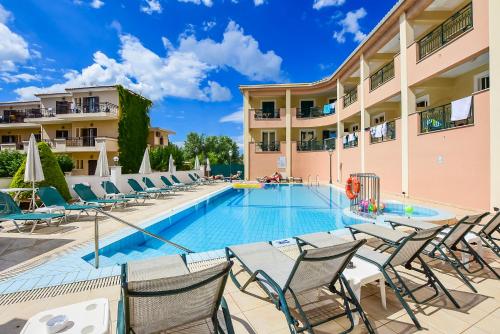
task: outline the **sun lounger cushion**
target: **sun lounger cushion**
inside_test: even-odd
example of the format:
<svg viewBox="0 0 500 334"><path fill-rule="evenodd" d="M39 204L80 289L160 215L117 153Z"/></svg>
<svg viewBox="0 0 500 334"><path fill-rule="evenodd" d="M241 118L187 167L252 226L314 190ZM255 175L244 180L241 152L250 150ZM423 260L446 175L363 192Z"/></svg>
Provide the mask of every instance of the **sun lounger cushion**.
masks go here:
<svg viewBox="0 0 500 334"><path fill-rule="evenodd" d="M318 248L331 246L348 242L345 240L328 233L324 232L317 232L319 233L314 233L302 235L295 238L300 239L313 246Z"/></svg>
<svg viewBox="0 0 500 334"><path fill-rule="evenodd" d="M370 223L364 223L353 225L349 227L354 230L360 232L370 235L375 235L386 240L390 241L395 243L408 236L406 233L386 227L381 226Z"/></svg>
<svg viewBox="0 0 500 334"><path fill-rule="evenodd" d="M355 256L368 260L375 263L380 266L383 266L387 261L390 255L389 253L382 253L371 248L367 246L361 246L357 251Z"/></svg>
<svg viewBox="0 0 500 334"><path fill-rule="evenodd" d="M174 255L170 256L164 256L147 260L131 261L129 262L127 267L128 271L127 275L128 281L143 281L189 274L189 271L185 263L180 255Z"/></svg>
<svg viewBox="0 0 500 334"><path fill-rule="evenodd" d="M436 224L423 221L416 220L405 218L392 218L387 220L387 222L393 222L393 223L412 228L417 229L428 229L433 228L437 226Z"/></svg>

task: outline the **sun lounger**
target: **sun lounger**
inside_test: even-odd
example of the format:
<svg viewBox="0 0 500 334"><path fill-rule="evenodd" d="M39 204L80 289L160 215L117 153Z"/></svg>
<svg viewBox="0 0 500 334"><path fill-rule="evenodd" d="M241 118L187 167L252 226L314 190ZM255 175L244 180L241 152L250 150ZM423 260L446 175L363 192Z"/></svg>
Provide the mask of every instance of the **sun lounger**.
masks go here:
<svg viewBox="0 0 500 334"><path fill-rule="evenodd" d="M472 233L472 229L477 226L480 220L489 213L484 213L479 215L467 216L463 218L453 226L442 230L435 242L431 243L425 250L425 254L432 258L441 260L450 264L460 277L473 292L478 292L462 272L463 270L470 274L478 272L486 267L499 279L500 276L472 246L470 242L478 238L478 235ZM388 222L394 227L401 226L414 228L416 230L420 230L432 228L439 225L427 222L409 221L402 219L393 219ZM472 256L472 260L463 261L454 253L459 252ZM467 265L474 261L480 265L478 269L471 271Z"/></svg>
<svg viewBox="0 0 500 334"><path fill-rule="evenodd" d="M173 193L173 189L169 187L157 187L152 180L148 177L143 177L142 180L146 187L146 189L158 190L162 193L161 194L165 196L170 194Z"/></svg>
<svg viewBox="0 0 500 334"><path fill-rule="evenodd" d="M127 264L122 265L122 293L118 308L117 334L142 333L222 333L233 334L234 332L228 307L222 296L232 262L225 262L204 270L191 273L181 255L174 255L139 261L132 261Z"/></svg>
<svg viewBox="0 0 500 334"><path fill-rule="evenodd" d="M357 311L369 332L374 332L351 288L342 273L358 249L365 241L355 241L347 242L335 246L308 250L302 252L296 261L267 243L263 242L234 246L226 248L226 256L228 260L232 258L238 259L244 269L251 277L242 286L237 280L233 272L230 272L230 276L237 287L244 291L251 282L256 281L275 304L277 308L283 312L287 321L291 333L306 331L313 333L313 327L343 316L347 316L351 324L351 331L354 326L352 311ZM320 289L327 289L341 297L343 301L344 312L336 315L330 315L325 319L312 321L307 314L307 310L302 306L302 295ZM354 310L350 310L350 302L355 306ZM339 287L335 287L337 282Z"/></svg>
<svg viewBox="0 0 500 334"><path fill-rule="evenodd" d="M130 200L126 199L107 199L99 198L92 190L90 186L82 183L74 184L73 187L74 190L83 202L86 203L109 206L111 211L115 207L119 205L125 207L127 202Z"/></svg>
<svg viewBox="0 0 500 334"><path fill-rule="evenodd" d="M183 187L184 187L186 190L191 189L194 187L194 184L190 183L185 183L180 181L176 176L172 174L171 177L172 181L174 186Z"/></svg>
<svg viewBox="0 0 500 334"><path fill-rule="evenodd" d="M337 237L333 235L328 232L319 232L317 233L313 233L305 235L294 237L296 241L300 251L302 252L304 246L310 246L316 248L326 247L333 246L339 244L345 243L346 240Z"/></svg>
<svg viewBox="0 0 500 334"><path fill-rule="evenodd" d="M495 237L495 233L496 234L500 233L500 212L498 212L485 224L481 226L483 227L477 232L471 232L478 236L486 247L490 248L496 255L500 257L500 245L497 244L497 241L500 241L499 237Z"/></svg>
<svg viewBox="0 0 500 334"><path fill-rule="evenodd" d="M137 180L131 178L127 181L132 190L137 194L145 194L154 196L156 198L162 195L162 191L155 189L151 189L143 188L139 183Z"/></svg>
<svg viewBox="0 0 500 334"><path fill-rule="evenodd" d="M188 176L193 182L194 183L198 185L204 185L208 182L203 181L205 180L199 179L198 179L192 175L193 174L188 173Z"/></svg>
<svg viewBox="0 0 500 334"><path fill-rule="evenodd" d="M60 219L64 218L64 214L46 213L23 213L22 211L12 198L7 193L0 192L0 221L12 221L16 227L17 231L22 232L17 222L22 221L23 223L32 222L32 227L30 232L32 234L36 227L39 222L45 222L49 226L52 219Z"/></svg>
<svg viewBox="0 0 500 334"><path fill-rule="evenodd" d="M169 180L166 176L160 176L160 178L164 184L168 187L170 187L174 190L182 191L187 190L190 188L188 187L183 184L175 184Z"/></svg>
<svg viewBox="0 0 500 334"><path fill-rule="evenodd" d="M120 191L112 181L102 181L101 186L106 193L106 194L112 198L125 199L127 199L135 201L135 203L139 203L140 199L141 200L143 204L146 200L146 199L150 197L148 194L143 194L131 193L127 194L120 192Z"/></svg>
<svg viewBox="0 0 500 334"><path fill-rule="evenodd" d="M208 183L216 183L214 182L217 181L212 178L206 177L202 177L197 173L193 173L193 174L197 179L202 180Z"/></svg>
<svg viewBox="0 0 500 334"><path fill-rule="evenodd" d="M438 296L439 294L438 286L458 309L459 305L426 263L421 257L422 252L445 226L439 226L429 229L422 230L407 234L381 226L367 223L350 226L348 226L354 238L360 233L371 235L382 240L393 247L393 253L379 252L368 247L361 247L357 252L356 256L377 265L384 275L386 281L394 291L398 299L418 329L422 328L415 315L403 297L410 296L414 302L419 304L424 303ZM402 266L410 270L413 270L425 275L428 282L413 289L409 288L395 268ZM434 289L434 294L424 300L419 300L415 297L414 292L428 286ZM414 264L417 260L421 264L422 270L416 268ZM390 276L391 272L394 276Z"/></svg>
<svg viewBox="0 0 500 334"><path fill-rule="evenodd" d="M37 194L42 201L46 207L60 207L64 208L65 212L65 219L67 219L66 211L77 211L78 213L76 219L77 221L82 213L88 214L88 212L97 209L101 208L101 205L76 204L70 204L66 202L66 201L55 187L40 187L37 192Z"/></svg>

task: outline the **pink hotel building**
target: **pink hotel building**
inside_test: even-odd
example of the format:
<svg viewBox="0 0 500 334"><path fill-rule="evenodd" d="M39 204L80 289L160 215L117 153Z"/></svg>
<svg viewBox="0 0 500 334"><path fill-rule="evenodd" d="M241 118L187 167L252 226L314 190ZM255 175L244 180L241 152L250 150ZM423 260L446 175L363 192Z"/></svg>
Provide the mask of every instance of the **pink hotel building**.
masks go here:
<svg viewBox="0 0 500 334"><path fill-rule="evenodd" d="M393 8L335 72L327 78L311 83L245 85L239 86L244 98L244 120L245 176L251 180L279 171L285 175L327 183L331 176L334 184L343 185L351 172L373 172L380 176L382 192L473 209L492 209L500 206L500 17L500 0L401 0Z"/></svg>

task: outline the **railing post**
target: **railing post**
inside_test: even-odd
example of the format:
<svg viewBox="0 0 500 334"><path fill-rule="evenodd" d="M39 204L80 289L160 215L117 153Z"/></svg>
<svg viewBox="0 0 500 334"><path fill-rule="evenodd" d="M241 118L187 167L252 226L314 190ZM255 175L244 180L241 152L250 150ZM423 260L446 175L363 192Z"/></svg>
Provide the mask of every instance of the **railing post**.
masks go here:
<svg viewBox="0 0 500 334"><path fill-rule="evenodd" d="M96 210L95 214L94 229L94 234L95 258L95 268L97 269L99 266L99 238L98 219L98 213Z"/></svg>

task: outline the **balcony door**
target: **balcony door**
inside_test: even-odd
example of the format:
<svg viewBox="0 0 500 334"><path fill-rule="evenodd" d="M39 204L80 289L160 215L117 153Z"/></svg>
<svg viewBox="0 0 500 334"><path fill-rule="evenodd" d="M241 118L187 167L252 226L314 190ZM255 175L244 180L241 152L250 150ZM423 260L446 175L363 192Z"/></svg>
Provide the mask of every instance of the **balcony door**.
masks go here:
<svg viewBox="0 0 500 334"><path fill-rule="evenodd" d="M15 135L2 135L1 138L1 142L2 144L17 143L19 140L19 136Z"/></svg>
<svg viewBox="0 0 500 334"><path fill-rule="evenodd" d="M314 100L301 100L300 103L300 107L302 116L305 117L310 117L311 113L311 110L314 106Z"/></svg>
<svg viewBox="0 0 500 334"><path fill-rule="evenodd" d="M263 131L262 134L262 150L265 151L274 151L276 147L276 132L274 131Z"/></svg>
<svg viewBox="0 0 500 334"><path fill-rule="evenodd" d="M82 138L83 146L95 146L95 139L97 136L97 128L82 128L81 127L80 132Z"/></svg>
<svg viewBox="0 0 500 334"><path fill-rule="evenodd" d="M56 101L56 114L68 114L70 110L70 102L68 101Z"/></svg>
<svg viewBox="0 0 500 334"><path fill-rule="evenodd" d="M275 102L273 101L262 101L262 110L263 118L274 118L275 104Z"/></svg>
<svg viewBox="0 0 500 334"><path fill-rule="evenodd" d="M88 175L95 175L95 173L97 165L97 160L88 160Z"/></svg>
<svg viewBox="0 0 500 334"><path fill-rule="evenodd" d="M84 97L83 100L83 111L87 113L90 113L99 112L99 97L97 96L93 96L91 97Z"/></svg>

